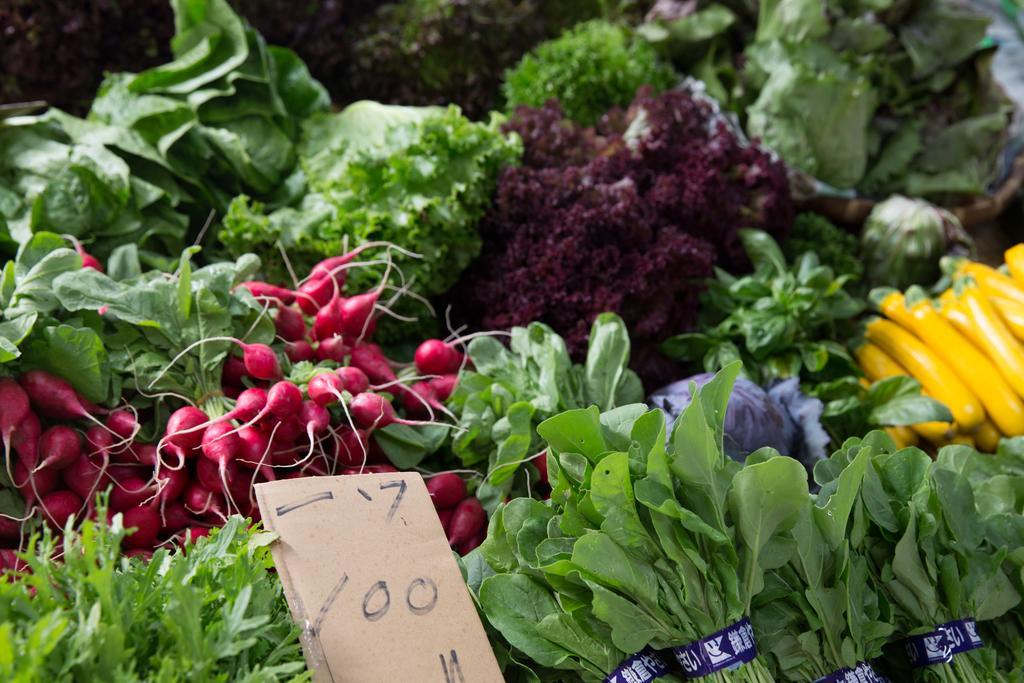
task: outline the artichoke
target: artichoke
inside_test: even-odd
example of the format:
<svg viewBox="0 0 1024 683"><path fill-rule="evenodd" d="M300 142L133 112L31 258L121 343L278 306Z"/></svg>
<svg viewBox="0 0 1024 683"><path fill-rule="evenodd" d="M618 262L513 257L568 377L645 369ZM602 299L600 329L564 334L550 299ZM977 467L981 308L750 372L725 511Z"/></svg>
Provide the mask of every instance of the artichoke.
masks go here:
<svg viewBox="0 0 1024 683"><path fill-rule="evenodd" d="M974 255L974 242L953 214L923 200L911 199L897 195L877 204L866 219L861 236L861 253L865 268L866 281L870 287L887 286L903 289L915 284L931 285L941 276L939 261L946 254Z"/></svg>

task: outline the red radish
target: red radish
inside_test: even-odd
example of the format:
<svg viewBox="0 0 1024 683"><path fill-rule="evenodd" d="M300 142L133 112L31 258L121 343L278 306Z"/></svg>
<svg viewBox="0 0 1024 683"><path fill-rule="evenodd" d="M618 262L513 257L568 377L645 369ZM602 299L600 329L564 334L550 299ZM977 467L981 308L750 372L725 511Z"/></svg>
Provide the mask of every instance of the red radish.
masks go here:
<svg viewBox="0 0 1024 683"><path fill-rule="evenodd" d="M158 464L158 455L156 447L150 444L139 444L133 445L132 449L135 455L135 459L142 464L154 467Z"/></svg>
<svg viewBox="0 0 1024 683"><path fill-rule="evenodd" d="M97 493L103 489L107 483L105 469L101 463L96 463L83 454L69 467L61 473L65 486L87 502L91 503Z"/></svg>
<svg viewBox="0 0 1024 683"><path fill-rule="evenodd" d="M439 339L429 339L420 344L414 353L414 362L417 369L421 374L432 375L446 375L458 372L462 362L462 354L453 346Z"/></svg>
<svg viewBox="0 0 1024 683"><path fill-rule="evenodd" d="M204 434L196 428L209 423L209 417L201 410L192 406L185 406L172 413L167 423L165 441L181 449L185 455L192 455L200 445Z"/></svg>
<svg viewBox="0 0 1024 683"><path fill-rule="evenodd" d="M11 436L10 444L17 453L22 462L33 467L38 463L39 440L42 432L40 420L33 412L29 411L26 417L15 429Z"/></svg>
<svg viewBox="0 0 1024 683"><path fill-rule="evenodd" d="M239 342L243 350L243 362L249 375L256 379L273 380L281 376L281 369L277 358L272 349L264 344L246 344Z"/></svg>
<svg viewBox="0 0 1024 683"><path fill-rule="evenodd" d="M302 401L302 392L294 383L287 381L280 381L271 386L265 411L282 420L297 414L301 407Z"/></svg>
<svg viewBox="0 0 1024 683"><path fill-rule="evenodd" d="M326 360L330 360L339 363L344 362L347 356L351 353L351 349L340 336L334 336L320 341L316 350L316 358L321 361Z"/></svg>
<svg viewBox="0 0 1024 683"><path fill-rule="evenodd" d="M0 514L0 539L9 540L19 540L21 537L21 522L13 518L6 515Z"/></svg>
<svg viewBox="0 0 1024 683"><path fill-rule="evenodd" d="M210 533L210 529L206 527L190 526L185 529L185 537L186 541L194 544L201 538L207 537Z"/></svg>
<svg viewBox="0 0 1024 683"><path fill-rule="evenodd" d="M486 527L477 532L475 536L468 541L457 546L456 549L460 556L464 556L469 554L473 550L480 546L486 538Z"/></svg>
<svg viewBox="0 0 1024 683"><path fill-rule="evenodd" d="M312 401L304 401L301 407L299 416L300 422L306 425L307 431L317 435L322 434L327 431L330 425L330 413L323 407Z"/></svg>
<svg viewBox="0 0 1024 683"><path fill-rule="evenodd" d="M250 476L242 472L236 461L229 461L224 464L222 477L220 464L205 458L197 459L195 477L205 489L231 493L232 497L236 499L248 497ZM237 495L240 491L241 496Z"/></svg>
<svg viewBox="0 0 1024 683"><path fill-rule="evenodd" d="M441 405L433 388L427 381L422 381L414 384L406 391L402 392L403 406L407 414L417 417L425 417L431 415L431 411L440 408Z"/></svg>
<svg viewBox="0 0 1024 683"><path fill-rule="evenodd" d="M140 428L135 416L131 411L125 410L115 410L109 414L105 422L107 429L125 440L129 440L133 439Z"/></svg>
<svg viewBox="0 0 1024 683"><path fill-rule="evenodd" d="M313 361L316 357L316 352L308 341L303 340L285 343L285 352L290 361L294 363L305 361Z"/></svg>
<svg viewBox="0 0 1024 683"><path fill-rule="evenodd" d="M227 385L240 386L243 384L243 380L247 375L247 371L244 363L239 356L230 355L226 358L222 372L222 383Z"/></svg>
<svg viewBox="0 0 1024 683"><path fill-rule="evenodd" d="M343 381L335 372L324 372L313 376L310 380L307 386L307 393L310 399L319 405L324 406L331 405L335 403L339 400L339 396L344 389Z"/></svg>
<svg viewBox="0 0 1024 683"><path fill-rule="evenodd" d="M154 552L143 548L136 548L134 549L126 549L123 553L125 557L132 558L140 558L144 561L148 561L152 559Z"/></svg>
<svg viewBox="0 0 1024 683"><path fill-rule="evenodd" d="M222 387L222 391L224 396L229 399L235 400L240 394L243 389L239 386L235 385L226 385Z"/></svg>
<svg viewBox="0 0 1024 683"><path fill-rule="evenodd" d="M94 256L80 249L79 251L82 261L82 268L86 268L93 269L101 273L104 272L101 262Z"/></svg>
<svg viewBox="0 0 1024 683"><path fill-rule="evenodd" d="M343 307L345 300L341 297L337 296L333 298L316 313L313 328L313 337L318 340L324 340L334 336L342 334L343 311Z"/></svg>
<svg viewBox="0 0 1024 683"><path fill-rule="evenodd" d="M175 469L163 468L159 473L154 476L156 483L157 496L155 500L164 504L177 500L183 493L189 481L189 473L184 469Z"/></svg>
<svg viewBox="0 0 1024 683"><path fill-rule="evenodd" d="M0 549L0 571L22 572L28 569L27 563L17 555L17 551L10 549Z"/></svg>
<svg viewBox="0 0 1024 683"><path fill-rule="evenodd" d="M68 467L77 460L82 451L78 433L72 428L62 425L48 428L41 436L39 444L41 461L35 469L51 468L59 470Z"/></svg>
<svg viewBox="0 0 1024 683"><path fill-rule="evenodd" d="M224 506L222 497L218 494L201 486L199 483L193 483L187 487L183 498L183 502L186 509L193 514L200 515L205 515L210 514L223 517Z"/></svg>
<svg viewBox="0 0 1024 683"><path fill-rule="evenodd" d="M428 381L438 400L442 402L447 401L456 388L458 381L458 375L454 374L450 374L433 378Z"/></svg>
<svg viewBox="0 0 1024 683"><path fill-rule="evenodd" d="M396 381L396 376L380 348L374 344L363 343L356 346L351 353L351 365L363 371L373 384L384 384Z"/></svg>
<svg viewBox="0 0 1024 683"><path fill-rule="evenodd" d="M246 288L255 298L275 300L285 305L291 304L295 298L294 294L291 290L261 281L247 281L238 286Z"/></svg>
<svg viewBox="0 0 1024 683"><path fill-rule="evenodd" d="M366 473L394 473L399 472L397 468L388 464L376 464L372 465L368 465L365 469Z"/></svg>
<svg viewBox="0 0 1024 683"><path fill-rule="evenodd" d="M454 510L452 509L441 509L436 511L442 526L445 530L446 535L447 537L447 528Z"/></svg>
<svg viewBox="0 0 1024 683"><path fill-rule="evenodd" d="M336 374L341 380L343 389L353 396L358 395L368 390L369 386L369 379L364 371L354 366L345 366L337 369Z"/></svg>
<svg viewBox="0 0 1024 683"><path fill-rule="evenodd" d="M151 483L137 476L119 478L111 491L110 498L110 508L116 512L122 512L142 504L154 496L155 491Z"/></svg>
<svg viewBox="0 0 1024 683"><path fill-rule="evenodd" d="M341 333L347 337L355 339L360 339L368 333L370 321L380 294L379 289L369 292L350 297L343 302L341 306L342 320Z"/></svg>
<svg viewBox="0 0 1024 683"><path fill-rule="evenodd" d="M161 512L162 523L161 530L166 533L173 533L185 528L192 524L192 518L182 503L176 501L166 505Z"/></svg>
<svg viewBox="0 0 1024 683"><path fill-rule="evenodd" d="M228 462L234 459L239 447L239 442L236 428L228 422L221 422L210 425L203 433L201 444L201 451L203 456L223 467Z"/></svg>
<svg viewBox="0 0 1024 683"><path fill-rule="evenodd" d="M95 421L92 412L101 412L97 407L81 399L69 383L63 379L41 370L32 370L21 376L20 383L30 399L33 406L46 417L57 420L89 419Z"/></svg>
<svg viewBox="0 0 1024 683"><path fill-rule="evenodd" d="M278 308L275 317L275 327L278 335L286 341L292 342L304 339L306 335L306 325L305 320L301 312L296 308L289 306L282 306Z"/></svg>
<svg viewBox="0 0 1024 683"><path fill-rule="evenodd" d="M540 477L540 481L550 486L548 475L547 455L546 450L531 461L538 470Z"/></svg>
<svg viewBox="0 0 1024 683"><path fill-rule="evenodd" d="M53 491L56 487L60 475L58 471L51 468L30 472L24 464L20 461L14 465L13 476L13 483L22 496L26 503L30 505L40 497Z"/></svg>
<svg viewBox="0 0 1024 683"><path fill-rule="evenodd" d="M86 455L90 457L97 457L102 458L107 456L114 445L115 440L114 435L110 429L106 429L98 425L95 425L88 428L85 433L86 451Z"/></svg>
<svg viewBox="0 0 1024 683"><path fill-rule="evenodd" d="M449 472L444 472L431 477L426 481L426 487L436 509L444 509L453 508L467 497L467 489L465 483L459 475Z"/></svg>
<svg viewBox="0 0 1024 683"><path fill-rule="evenodd" d="M10 450L12 446L12 436L31 413L28 394L13 380L9 378L2 378L0 382L0 435L3 441L5 452L5 457L9 457ZM38 418L35 419L38 425Z"/></svg>
<svg viewBox="0 0 1024 683"><path fill-rule="evenodd" d="M255 467L268 452L270 443L268 435L254 426L244 426L237 433L238 443L236 457L239 462Z"/></svg>
<svg viewBox="0 0 1024 683"><path fill-rule="evenodd" d="M324 277L314 280L308 280L300 285L295 294L295 299L302 311L307 315L315 315L320 308L324 306L335 296L340 292L340 288L331 278Z"/></svg>
<svg viewBox="0 0 1024 683"><path fill-rule="evenodd" d="M39 507L43 510L44 518L56 529L63 529L69 519L81 511L83 502L81 498L72 491L62 490L48 493L39 500Z"/></svg>
<svg viewBox="0 0 1024 683"><path fill-rule="evenodd" d="M451 545L456 547L472 539L487 523L486 515L480 502L476 497L469 497L460 502L454 510L448 526L448 539Z"/></svg>
<svg viewBox="0 0 1024 683"><path fill-rule="evenodd" d="M150 549L155 546L161 525L161 521L158 512L152 508L147 506L130 508L123 513L123 524L126 529L134 529L123 539L123 544L126 548L135 549Z"/></svg>
<svg viewBox="0 0 1024 683"><path fill-rule="evenodd" d="M367 429L381 427L394 423L397 419L392 405L381 395L368 392L364 392L353 398L348 407L356 426Z"/></svg>
<svg viewBox="0 0 1024 683"><path fill-rule="evenodd" d="M368 460L368 432L361 430L354 430L348 427L343 427L337 431L336 448L336 458L339 465L350 467L360 467Z"/></svg>
<svg viewBox="0 0 1024 683"><path fill-rule="evenodd" d="M266 408L268 401L268 392L262 388L256 387L243 390L236 401L234 408L222 418L218 419L221 421L236 419L240 421L245 422L256 419L259 414Z"/></svg>

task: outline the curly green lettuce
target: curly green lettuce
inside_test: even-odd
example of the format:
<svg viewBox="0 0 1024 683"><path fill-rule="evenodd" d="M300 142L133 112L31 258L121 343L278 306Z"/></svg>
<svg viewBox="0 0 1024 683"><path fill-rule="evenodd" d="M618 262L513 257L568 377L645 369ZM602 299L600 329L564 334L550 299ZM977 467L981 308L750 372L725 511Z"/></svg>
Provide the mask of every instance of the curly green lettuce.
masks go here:
<svg viewBox="0 0 1024 683"><path fill-rule="evenodd" d="M541 44L521 60L517 66L506 73L504 91L508 107L512 109L519 105L539 107L552 98L556 98L568 118L585 125L594 124L610 107L627 107L642 85L652 85L657 93L670 87L677 79L671 66L661 60L652 46L626 28L603 20L593 20L578 25L558 38Z"/></svg>

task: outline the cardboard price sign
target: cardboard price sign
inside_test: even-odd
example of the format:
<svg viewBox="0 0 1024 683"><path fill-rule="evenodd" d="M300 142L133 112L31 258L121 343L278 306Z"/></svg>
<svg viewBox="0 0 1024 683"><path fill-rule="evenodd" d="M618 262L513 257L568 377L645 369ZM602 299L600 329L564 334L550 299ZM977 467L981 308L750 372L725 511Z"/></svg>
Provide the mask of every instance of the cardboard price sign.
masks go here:
<svg viewBox="0 0 1024 683"><path fill-rule="evenodd" d="M366 475L300 478L256 485L256 494L265 527L281 536L271 549L294 620L303 627L302 641L306 658L317 682L373 683L387 681L413 681L425 683L501 683L503 678L421 476L415 472Z"/></svg>

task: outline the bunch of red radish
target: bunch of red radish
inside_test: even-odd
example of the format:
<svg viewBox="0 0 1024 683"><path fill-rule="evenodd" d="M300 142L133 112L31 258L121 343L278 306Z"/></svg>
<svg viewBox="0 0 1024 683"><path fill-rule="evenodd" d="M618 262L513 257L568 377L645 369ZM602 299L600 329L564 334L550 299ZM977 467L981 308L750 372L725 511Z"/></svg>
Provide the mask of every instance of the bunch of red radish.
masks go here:
<svg viewBox="0 0 1024 683"><path fill-rule="evenodd" d="M12 479L26 501L25 519L36 511L55 528L61 528L71 515L92 514L95 493L110 489L110 511L124 513L125 526L137 529L125 540L129 552L145 553L163 543L206 534L208 527L221 524L233 512L259 519L252 488L256 482L304 476L395 471L374 437L376 431L393 424L430 424L454 389L464 356L453 343L435 339L421 343L414 356L415 372L389 360L371 338L378 314L390 312L379 300L383 285L368 293L344 297L345 271L365 247L315 265L308 278L293 290L257 281L242 285L272 310L281 349L290 362L311 361L319 365L308 382L297 384L284 378L281 359L272 346L235 341L242 354L228 356L222 371L222 394L235 402L225 414L212 414L195 405L185 405L171 414L162 437L155 444L141 441L139 417L131 409L106 410L82 400L66 381L40 371L27 372L18 381L0 380L0 426ZM465 484L450 472L430 480L442 488L443 505L438 507L454 548L467 552L481 542L487 519L475 498L467 498ZM21 520L0 516L0 538L13 541L21 537Z"/></svg>

